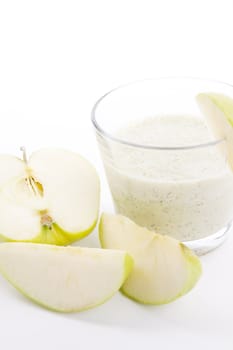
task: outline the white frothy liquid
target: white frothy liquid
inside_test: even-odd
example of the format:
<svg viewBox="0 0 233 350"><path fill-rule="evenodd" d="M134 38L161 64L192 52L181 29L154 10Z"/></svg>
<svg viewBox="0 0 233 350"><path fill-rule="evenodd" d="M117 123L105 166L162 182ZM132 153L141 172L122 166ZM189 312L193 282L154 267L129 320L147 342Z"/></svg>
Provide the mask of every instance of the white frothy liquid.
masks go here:
<svg viewBox="0 0 233 350"><path fill-rule="evenodd" d="M107 175L115 205L116 211L130 218L139 224L162 234L170 235L182 241L194 240L206 237L217 232L228 225L233 217L233 176L217 146L204 147L187 150L151 150L124 145L115 144L111 148L111 160L105 161ZM190 116L162 116L146 119L140 123L130 126L118 132L117 136L122 139L139 144L154 145L164 147L187 146L206 143L211 140L211 136L202 119Z"/></svg>

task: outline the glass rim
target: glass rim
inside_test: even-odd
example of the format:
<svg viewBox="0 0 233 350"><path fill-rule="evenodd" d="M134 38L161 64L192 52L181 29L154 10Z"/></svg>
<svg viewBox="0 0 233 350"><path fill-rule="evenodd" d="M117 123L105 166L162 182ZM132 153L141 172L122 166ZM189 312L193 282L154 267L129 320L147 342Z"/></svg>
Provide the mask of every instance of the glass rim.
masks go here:
<svg viewBox="0 0 233 350"><path fill-rule="evenodd" d="M193 145L168 147L164 146L148 145L132 142L119 138L104 130L96 120L96 112L98 107L101 103L107 97L113 93L121 89L135 84L152 81L169 80L186 80L213 83L229 87L233 89L233 85L217 80L205 78L193 77L183 77L176 76L172 77L166 77L152 78L132 81L118 86L110 90L99 98L95 103L91 111L91 120L97 133L106 138L110 139L110 140L124 145L141 149L156 150L166 150L170 151L173 150L177 151L182 150L189 150L193 149L204 148L217 145L225 141L225 139L219 139L211 141L205 143L195 144Z"/></svg>

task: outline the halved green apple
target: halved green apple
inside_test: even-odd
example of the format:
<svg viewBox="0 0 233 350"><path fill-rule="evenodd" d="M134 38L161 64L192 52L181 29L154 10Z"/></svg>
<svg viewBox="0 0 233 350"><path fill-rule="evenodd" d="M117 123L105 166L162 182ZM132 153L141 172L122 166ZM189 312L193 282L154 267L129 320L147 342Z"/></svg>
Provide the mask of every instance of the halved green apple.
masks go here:
<svg viewBox="0 0 233 350"><path fill-rule="evenodd" d="M116 293L131 271L133 264L132 258L125 252L117 250L106 250L94 248L66 247L60 247L46 244L20 243L4 243L0 244L0 271L7 280L26 296L45 307L56 311L67 312L81 311L102 304Z"/></svg>
<svg viewBox="0 0 233 350"><path fill-rule="evenodd" d="M132 221L124 216L118 215L103 214L99 226L99 235L101 244L103 248L116 249L124 249L134 258L134 267L132 272L122 287L122 292L129 297L139 302L147 304L162 304L170 302L185 294L192 289L200 277L201 271L201 265L199 259L184 245L178 241L170 237L157 234L137 225Z"/></svg>
<svg viewBox="0 0 233 350"><path fill-rule="evenodd" d="M65 245L81 238L88 234L95 226L98 218L100 185L97 173L91 164L86 160L77 154L69 151L58 149L43 149L32 154L28 161L24 153L24 160L8 155L0 155L0 235L3 240L12 241L26 241L42 243Z"/></svg>
<svg viewBox="0 0 233 350"><path fill-rule="evenodd" d="M201 110L206 118L207 124L209 126L210 130L217 139L225 139L226 143L224 148L220 142L219 147L221 151L227 156L228 163L233 170L233 99L225 95L216 93L200 93L196 98L199 106Z"/></svg>

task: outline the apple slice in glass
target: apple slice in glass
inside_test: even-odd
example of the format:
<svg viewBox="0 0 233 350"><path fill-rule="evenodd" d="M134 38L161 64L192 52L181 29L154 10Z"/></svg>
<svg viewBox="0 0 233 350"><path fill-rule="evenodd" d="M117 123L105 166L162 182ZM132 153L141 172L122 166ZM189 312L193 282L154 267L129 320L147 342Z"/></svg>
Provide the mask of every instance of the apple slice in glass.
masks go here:
<svg viewBox="0 0 233 350"><path fill-rule="evenodd" d="M233 171L233 99L225 95L216 93L200 93L196 98L201 111L202 111L206 119L207 124L210 130L217 139L223 139L226 141L224 144L220 143L218 148L224 153L222 154L227 156L228 163Z"/></svg>

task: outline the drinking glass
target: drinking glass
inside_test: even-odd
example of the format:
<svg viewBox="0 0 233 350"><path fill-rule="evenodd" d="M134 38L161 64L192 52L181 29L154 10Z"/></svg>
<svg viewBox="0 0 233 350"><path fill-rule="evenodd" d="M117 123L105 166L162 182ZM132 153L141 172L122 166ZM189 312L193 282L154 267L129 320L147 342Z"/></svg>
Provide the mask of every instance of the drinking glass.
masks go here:
<svg viewBox="0 0 233 350"><path fill-rule="evenodd" d="M141 124L149 118L159 118L159 123L163 124L163 118L177 118L177 116L191 116L199 122L205 122L205 118L200 111L195 97L200 93L211 92L221 93L233 97L233 87L224 83L202 79L182 78L162 78L133 82L115 89L107 93L97 101L92 110L92 120L96 133L97 139L116 212L128 217L138 224L163 235L169 235L183 242L200 255L206 253L220 245L225 239L230 230L233 217L233 175L226 160L226 143L224 139L214 139L210 132L201 142L191 143L187 136L186 144L179 142L179 135L168 134L162 144L157 141L156 128L152 139L148 140L145 130L139 128ZM135 127L139 125L137 129L137 143L124 130ZM169 140L171 136L175 139L175 144L170 144Z"/></svg>

